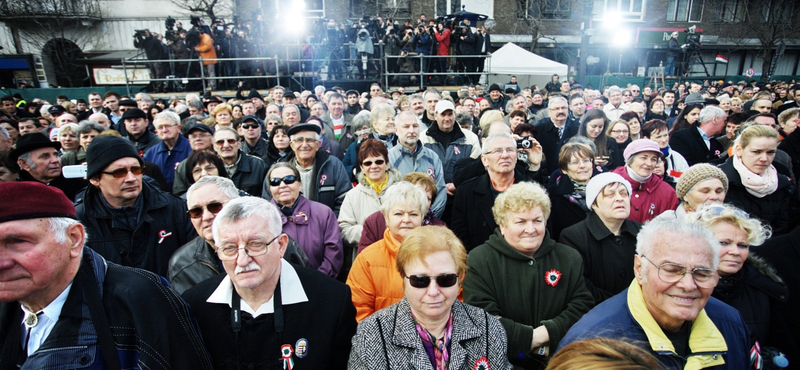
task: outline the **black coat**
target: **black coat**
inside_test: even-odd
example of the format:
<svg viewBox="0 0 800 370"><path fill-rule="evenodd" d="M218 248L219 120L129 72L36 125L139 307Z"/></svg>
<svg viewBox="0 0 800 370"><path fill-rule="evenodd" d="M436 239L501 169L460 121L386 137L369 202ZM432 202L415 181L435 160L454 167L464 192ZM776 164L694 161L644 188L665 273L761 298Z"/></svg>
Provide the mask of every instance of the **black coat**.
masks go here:
<svg viewBox="0 0 800 370"><path fill-rule="evenodd" d="M771 323L767 343L773 343L786 354L789 360L795 363L800 360L800 318L797 314L797 309L800 305L800 270L798 266L800 262L800 227L797 227L788 234L769 239L763 245L752 248L751 253L757 255L765 260L774 268L777 275L782 278L789 291L787 301L777 303L771 307L772 311L770 318Z"/></svg>
<svg viewBox="0 0 800 370"><path fill-rule="evenodd" d="M493 189L488 173L467 181L460 185L456 191L451 220L451 228L463 243L467 252L487 241L497 227L492 211L492 207L496 198L499 193ZM520 178L515 176L515 183L521 182Z"/></svg>
<svg viewBox="0 0 800 370"><path fill-rule="evenodd" d="M585 192L581 192L580 196L576 196L572 182L566 174L561 174L546 188L551 202L551 212L547 226L554 240L559 240L562 231L568 227L585 220L590 210L586 205Z"/></svg>
<svg viewBox="0 0 800 370"><path fill-rule="evenodd" d="M105 345L111 345L110 352L116 354L122 369L143 369L158 370L181 369L212 369L211 360L205 349L195 322L187 304L171 289L163 278L139 269L133 269L106 262L89 248L84 248L80 268L74 279L58 319L47 338L35 353L28 357L23 369L107 369L100 349ZM21 331L22 312L19 301L0 303L0 369L17 369L13 353L22 350L20 343L23 335ZM100 326L100 322L91 312L92 306L105 315L108 326ZM98 333L108 333L114 343L104 342ZM93 286L101 301L92 300L89 291Z"/></svg>
<svg viewBox="0 0 800 370"><path fill-rule="evenodd" d="M264 182L268 169L264 161L257 157L240 152L240 159L236 171L231 179L239 190L242 190L253 196L261 197Z"/></svg>
<svg viewBox="0 0 800 370"><path fill-rule="evenodd" d="M142 186L142 208L136 228L130 232L120 227L121 221L116 219L102 198L102 193L94 186L88 187L84 198L76 204L77 216L84 226L89 237L86 244L110 262L144 269L166 277L170 257L178 248L197 236L188 216L186 202L179 198L164 192L143 181Z"/></svg>
<svg viewBox="0 0 800 370"><path fill-rule="evenodd" d="M205 302L226 275L222 274L198 284L184 293L183 297L190 306L196 317L206 346L217 370L234 369L283 369L281 358L281 345L291 345L293 351L292 358L296 369L346 369L351 347L351 339L355 333L357 325L355 319L356 311L351 300L350 289L345 285L314 270L293 265L297 273L308 298L307 302L292 304L283 306L285 328L282 334L275 333L274 314L264 314L254 318L248 313L242 311L242 328L236 340L231 325L231 307L227 304L216 304ZM300 359L296 354L296 345L301 338L307 341L307 355ZM238 352L240 359L235 358Z"/></svg>
<svg viewBox="0 0 800 370"><path fill-rule="evenodd" d="M578 133L579 124L575 121L567 120L562 136L559 140L558 130L549 117L538 123L535 127L537 131L537 139L543 148L543 153L548 165L547 173L551 173L558 168L558 157L561 146Z"/></svg>
<svg viewBox="0 0 800 370"><path fill-rule="evenodd" d="M699 163L707 163L716 161L724 154L725 150L719 141L712 139L710 141L710 149L707 148L703 139L698 130L696 125L685 129L679 130L670 135L669 143L671 150L677 151L686 159L689 166Z"/></svg>
<svg viewBox="0 0 800 370"><path fill-rule="evenodd" d="M69 200L75 202L76 200L76 196L88 185L88 181L83 179L72 179L64 178L62 174L58 178L46 184L47 185L57 188L63 192ZM38 181L31 176L27 171L20 170L18 177L18 181Z"/></svg>
<svg viewBox="0 0 800 370"><path fill-rule="evenodd" d="M774 236L790 232L789 219L793 214L792 210L796 209L796 202L795 195L796 187L788 177L778 173L778 189L773 193L760 198L754 196L748 192L742 183L740 175L733 166L733 158L731 157L719 166L728 178L729 186L724 202L733 205L745 211L752 217L756 217L767 223L772 227Z"/></svg>
<svg viewBox="0 0 800 370"><path fill-rule="evenodd" d="M613 296L629 287L634 276L633 265L636 246L636 237L643 224L626 219L622 224L620 237L613 235L598 216L591 211L585 220L562 231L560 242L576 249L583 256L584 266L584 275L587 287L591 292L597 304Z"/></svg>
<svg viewBox="0 0 800 370"><path fill-rule="evenodd" d="M800 179L800 157L800 130L795 130L779 143L778 148L779 149L787 153L791 159L791 161L793 172L792 176L795 180Z"/></svg>
<svg viewBox="0 0 800 370"><path fill-rule="evenodd" d="M768 342L769 329L771 318L771 307L779 302L786 302L788 298L788 290L780 278L775 275L772 269L767 263L751 254L739 272L728 277L720 277L719 282L713 291L712 296L737 309L742 316L748 327L748 332L751 339L751 344L757 341L763 346L770 346L781 348L781 342L774 343Z"/></svg>

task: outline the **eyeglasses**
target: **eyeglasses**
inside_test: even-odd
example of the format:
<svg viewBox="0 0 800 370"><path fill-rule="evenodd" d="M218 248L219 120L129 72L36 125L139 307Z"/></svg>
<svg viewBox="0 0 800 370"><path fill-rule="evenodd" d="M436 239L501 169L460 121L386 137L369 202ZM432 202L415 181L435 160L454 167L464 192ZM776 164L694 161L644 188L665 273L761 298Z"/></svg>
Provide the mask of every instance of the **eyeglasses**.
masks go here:
<svg viewBox="0 0 800 370"><path fill-rule="evenodd" d="M702 267L698 267L690 269L684 266L674 263L666 262L658 266L643 255L640 257L646 260L658 269L658 276L663 282L670 283L675 283L681 280L685 274L690 273L696 285L701 288L712 288L716 286L717 282L715 278L718 274L714 270Z"/></svg>
<svg viewBox="0 0 800 370"><path fill-rule="evenodd" d="M293 175L289 175L282 178L278 177L270 178L269 181L269 185L272 186L279 186L282 182L286 184L286 185L290 185L296 182L299 179L295 176Z"/></svg>
<svg viewBox="0 0 800 370"><path fill-rule="evenodd" d="M234 145L237 141L236 139L232 138L226 140L224 139L223 139L215 141L215 144L219 146L221 146L225 144L227 141L227 144L232 145Z"/></svg>
<svg viewBox="0 0 800 370"><path fill-rule="evenodd" d="M133 166L129 168L119 168L109 172L102 172L103 174L107 174L112 176L117 179L126 177L129 171L132 175L137 176L144 174L145 166Z"/></svg>
<svg viewBox="0 0 800 370"><path fill-rule="evenodd" d="M261 242L254 242L248 243L248 245L244 247L238 247L233 245L221 247L216 249L219 259L225 261L237 259L240 250L244 250L247 255L251 257L254 257L262 255L266 253L269 245L282 235L282 233L265 243Z"/></svg>
<svg viewBox="0 0 800 370"><path fill-rule="evenodd" d="M211 136L211 134L207 133L199 133L195 134L190 134L189 137L190 140L194 140Z"/></svg>
<svg viewBox="0 0 800 370"><path fill-rule="evenodd" d="M366 161L362 162L362 165L366 167L368 167L372 166L373 163L379 166L383 165L386 162L382 159L379 159L374 161Z"/></svg>
<svg viewBox="0 0 800 370"><path fill-rule="evenodd" d="M205 208L212 214L216 214L220 212L223 208L224 202L213 202L204 206L200 206L189 209L187 212L190 218L194 219L202 217Z"/></svg>
<svg viewBox="0 0 800 370"><path fill-rule="evenodd" d="M743 211L736 208L717 205L708 205L697 210L703 213L709 213L715 216L721 216L725 212L730 212L728 215L731 213L737 217L746 219L750 218L749 214Z"/></svg>
<svg viewBox="0 0 800 370"><path fill-rule="evenodd" d="M510 154L514 154L517 152L517 148L513 147L514 148L511 147L507 148L500 148L492 150L487 152L487 154L497 155L501 155L505 153Z"/></svg>
<svg viewBox="0 0 800 370"><path fill-rule="evenodd" d="M154 128L156 129L154 130L159 131L164 131L174 127L177 127L177 125L160 125Z"/></svg>
<svg viewBox="0 0 800 370"><path fill-rule="evenodd" d="M593 160L590 158L584 158L577 160L578 161L574 160L570 161L568 164L573 166L577 166L581 164L591 165Z"/></svg>
<svg viewBox="0 0 800 370"><path fill-rule="evenodd" d="M260 125L258 124L244 124L241 126L245 129L256 129L260 127Z"/></svg>
<svg viewBox="0 0 800 370"><path fill-rule="evenodd" d="M296 137L292 139L293 142L301 144L306 143L310 143L308 144L314 143L318 141L316 138L308 137Z"/></svg>
<svg viewBox="0 0 800 370"><path fill-rule="evenodd" d="M611 133L615 135L620 134L627 134L630 132L627 130L612 130Z"/></svg>
<svg viewBox="0 0 800 370"><path fill-rule="evenodd" d="M413 287L418 288L426 288L430 285L432 278L436 280L436 284L440 287L444 288L451 287L456 284L458 279L458 275L453 273L454 274L445 274L433 277L424 275L413 275L405 277L409 280L409 284Z"/></svg>

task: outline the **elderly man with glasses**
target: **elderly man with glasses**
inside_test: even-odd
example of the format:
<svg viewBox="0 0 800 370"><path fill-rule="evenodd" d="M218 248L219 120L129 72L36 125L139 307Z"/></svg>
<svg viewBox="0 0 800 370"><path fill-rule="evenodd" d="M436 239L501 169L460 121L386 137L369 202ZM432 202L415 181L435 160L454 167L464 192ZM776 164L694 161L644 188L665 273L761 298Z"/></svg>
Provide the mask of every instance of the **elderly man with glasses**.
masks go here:
<svg viewBox="0 0 800 370"><path fill-rule="evenodd" d="M698 369L711 367L726 369L747 369L750 363L747 329L741 315L733 308L712 297L711 293L719 280L717 273L720 243L711 231L697 224L691 224L668 213L654 219L642 228L637 239L637 254L634 258L634 279L628 289L598 305L573 326L559 344L559 349L572 342L595 337L623 338L652 352L666 369Z"/></svg>
<svg viewBox="0 0 800 370"><path fill-rule="evenodd" d="M239 135L233 128L227 127L221 127L214 133L213 140L213 148L224 164L226 172L237 188L244 191L253 196L261 196L262 192L262 186L268 169L265 162L260 158L247 154L241 149L242 145L241 139Z"/></svg>
<svg viewBox="0 0 800 370"><path fill-rule="evenodd" d="M289 242L288 236L282 232L281 214L277 207L264 199L252 197L243 197L228 201L216 216L212 228L215 250L225 273L202 282L185 292L183 296L196 316L205 345L216 369L258 368L341 369L346 368L351 346L351 339L356 330L355 309L347 286L315 270L293 265L282 259Z"/></svg>
<svg viewBox="0 0 800 370"><path fill-rule="evenodd" d="M320 125L305 123L290 128L287 133L290 138L291 153L283 157L279 162L289 162L296 166L301 175L302 193L306 198L326 205L332 209L337 216L346 194L352 187L347 171L340 160L320 149L321 130ZM268 182L264 181L261 196L269 200L271 196Z"/></svg>
<svg viewBox="0 0 800 370"><path fill-rule="evenodd" d="M157 186L143 179L144 163L131 143L123 138L112 136L94 138L87 150L87 177L90 183L83 198L76 206L77 215L91 237L87 245L107 260L118 264L145 269L166 277L169 257L181 246L196 236L186 211L186 205L181 199L159 190Z"/></svg>

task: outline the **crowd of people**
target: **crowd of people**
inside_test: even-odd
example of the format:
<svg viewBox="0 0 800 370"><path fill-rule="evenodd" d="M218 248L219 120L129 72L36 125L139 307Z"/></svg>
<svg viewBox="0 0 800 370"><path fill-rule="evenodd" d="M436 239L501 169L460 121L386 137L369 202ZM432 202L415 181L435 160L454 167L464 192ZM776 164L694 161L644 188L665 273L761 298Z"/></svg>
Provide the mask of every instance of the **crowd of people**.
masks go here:
<svg viewBox="0 0 800 370"><path fill-rule="evenodd" d="M797 173L800 169L800 83L755 84L699 81L661 89L609 86L596 90L554 77L545 88L466 85L456 90L386 91L376 82L365 92L321 87L297 93L277 85L264 95L254 89L229 99L207 93L154 101L146 94L90 93L85 101L0 98L0 239L0 368L193 368L466 369L683 368L766 369L800 360L800 322L794 313L800 301Z"/></svg>
<svg viewBox="0 0 800 370"><path fill-rule="evenodd" d="M422 13L416 21L408 20L402 23L391 18L365 16L355 21L339 22L333 19L317 19L306 36L300 38L302 46L293 45L288 49L281 44L289 42L275 27L265 27L260 17L251 22L244 22L237 18L230 22L216 18L206 25L202 18L193 17L191 29L169 17L164 34L149 30L138 30L134 37L134 47L141 49L146 59L155 61L148 64L152 79L166 79L168 75L176 78L171 81L152 81L148 91L157 92L199 90L202 83L194 79L185 86L183 78L204 76L207 82L206 87L212 90L219 88L235 89L240 82L256 87L263 87L263 80L251 77L299 72L320 72L330 79L376 78L384 73L380 60L386 56L386 70L390 73L418 73L418 76L391 75L391 83L405 86L419 84L419 79L425 74L424 85L444 85L477 83L484 68L484 60L492 52L489 32L485 26L477 27L467 19L429 19ZM279 62L263 60L220 60L216 59L270 57L278 55L285 59ZM190 59L201 60L204 70L200 72L200 64L185 62ZM436 76L426 75L434 72L448 74ZM301 57L304 62L291 62Z"/></svg>

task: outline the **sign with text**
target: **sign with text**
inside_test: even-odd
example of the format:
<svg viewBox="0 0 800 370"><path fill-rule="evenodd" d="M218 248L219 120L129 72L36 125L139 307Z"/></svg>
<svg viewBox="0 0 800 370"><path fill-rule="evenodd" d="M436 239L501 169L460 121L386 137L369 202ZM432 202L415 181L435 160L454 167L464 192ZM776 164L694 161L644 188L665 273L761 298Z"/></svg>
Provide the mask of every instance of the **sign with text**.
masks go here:
<svg viewBox="0 0 800 370"><path fill-rule="evenodd" d="M136 69L128 69L127 71L117 68L93 68L93 77L96 85L125 85L125 72L127 72L128 80L130 84L149 84L151 76L149 69L144 68Z"/></svg>

